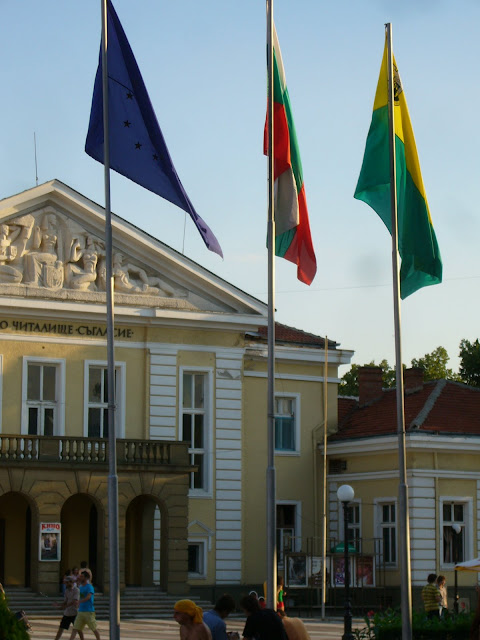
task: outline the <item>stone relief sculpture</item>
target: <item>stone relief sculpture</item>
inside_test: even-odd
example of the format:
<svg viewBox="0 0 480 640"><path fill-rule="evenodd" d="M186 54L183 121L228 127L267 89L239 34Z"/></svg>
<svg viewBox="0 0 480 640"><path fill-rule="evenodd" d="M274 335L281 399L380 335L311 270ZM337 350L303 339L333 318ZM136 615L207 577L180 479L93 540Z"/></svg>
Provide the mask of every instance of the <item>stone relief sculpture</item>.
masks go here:
<svg viewBox="0 0 480 640"><path fill-rule="evenodd" d="M54 291L64 289L83 292L104 292L106 288L105 245L101 239L87 232L77 223L48 206L35 216L30 214L0 223L0 285L21 285ZM127 260L122 252L115 252L112 261L112 272L115 292L121 294L162 298L184 298L188 295L186 291L178 291L156 274L149 273L142 267Z"/></svg>
<svg viewBox="0 0 480 640"><path fill-rule="evenodd" d="M148 277L144 269L129 263L124 264L124 256L120 253L115 253L112 262L112 271L114 282L114 290L124 293L131 293L149 295L158 295L160 291L167 296L173 296L175 291L158 277Z"/></svg>
<svg viewBox="0 0 480 640"><path fill-rule="evenodd" d="M31 283L36 286L42 286L51 289L58 289L63 286L64 276L64 265L58 253L59 249L59 234L57 228L57 223L55 214L45 214L43 218L40 226L35 226L32 248L29 252L25 254L24 265L24 276L23 281L27 284Z"/></svg>
<svg viewBox="0 0 480 640"><path fill-rule="evenodd" d="M23 265L20 261L24 254L27 242L30 237L34 223L34 218L30 215L26 215L0 225L0 282L5 283L20 283L23 277Z"/></svg>
<svg viewBox="0 0 480 640"><path fill-rule="evenodd" d="M65 282L67 287L75 290L90 291L97 291L96 281L98 276L97 271L98 253L92 236L87 236L86 241L85 248L82 248L79 239L73 239L69 260L65 266Z"/></svg>

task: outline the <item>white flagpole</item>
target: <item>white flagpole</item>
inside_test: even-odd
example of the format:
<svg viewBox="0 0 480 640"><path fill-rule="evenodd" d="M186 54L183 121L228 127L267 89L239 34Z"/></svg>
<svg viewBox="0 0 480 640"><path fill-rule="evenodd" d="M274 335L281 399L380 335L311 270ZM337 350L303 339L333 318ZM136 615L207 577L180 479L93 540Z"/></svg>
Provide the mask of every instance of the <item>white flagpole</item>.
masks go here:
<svg viewBox="0 0 480 640"><path fill-rule="evenodd" d="M410 543L408 501L408 492L406 468L405 422L404 409L404 391L401 340L400 295L400 278L398 260L398 231L396 175L395 138L394 107L394 86L392 32L391 23L386 24L387 38L388 106L389 113L390 191L391 195L392 259L395 339L396 371L396 390L399 478L399 506L398 510L400 551L399 556L400 562L401 586L402 632L402 640L411 640L412 635L411 567L410 560Z"/></svg>
<svg viewBox="0 0 480 640"><path fill-rule="evenodd" d="M107 57L108 38L107 27L107 0L101 0L102 26L102 76L103 98L104 154L105 204L105 240L106 282L107 338L107 385L108 407L108 455L109 465L108 488L108 523L109 545L109 620L110 640L119 640L120 636L119 560L118 541L118 479L117 475L115 419L116 406L115 401L115 361L114 338L114 304L112 262L112 237L110 187L108 97L108 80Z"/></svg>
<svg viewBox="0 0 480 640"><path fill-rule="evenodd" d="M273 0L267 0L267 59L268 81L268 219L267 235L268 241L268 359L267 368L268 372L267 399L268 464L266 472L267 500L267 604L269 608L276 609L277 556L276 539L276 482L275 459L275 338L275 256L274 248L275 236L274 201L274 158L273 154L274 136L273 122L274 108L274 86L273 82L274 74L273 51Z"/></svg>
<svg viewBox="0 0 480 640"><path fill-rule="evenodd" d="M323 503L322 526L322 565L321 569L322 573L322 591L321 614L322 619L325 620L326 590L326 573L327 551L327 444L328 422L327 411L328 413L328 337L325 335L325 350L324 373L323 396L324 433L323 444Z"/></svg>

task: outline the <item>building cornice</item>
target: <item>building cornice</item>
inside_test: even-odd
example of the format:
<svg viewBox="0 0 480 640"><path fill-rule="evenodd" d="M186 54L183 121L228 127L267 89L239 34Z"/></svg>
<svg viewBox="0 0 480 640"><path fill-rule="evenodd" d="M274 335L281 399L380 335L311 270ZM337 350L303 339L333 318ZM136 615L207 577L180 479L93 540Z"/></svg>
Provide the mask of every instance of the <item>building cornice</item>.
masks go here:
<svg viewBox="0 0 480 640"><path fill-rule="evenodd" d="M480 436L420 434L418 433L413 434L406 434L406 449L411 450L434 451L445 451L480 452ZM367 453L378 453L391 452L393 453L398 451L398 436L394 435L386 436L349 439L348 441L337 441L328 443L327 451L329 455L363 455ZM319 445L319 449L323 451L323 445Z"/></svg>
<svg viewBox="0 0 480 640"><path fill-rule="evenodd" d="M292 380L306 382L313 382L318 383L324 382L325 378L322 376L317 376L297 374L287 374L281 373L277 371L275 374L275 379L282 380ZM244 377L248 377L261 378L266 379L268 375L266 372L250 371L246 370L244 373ZM340 379L336 377L328 377L327 380L328 383L340 384Z"/></svg>
<svg viewBox="0 0 480 640"><path fill-rule="evenodd" d="M267 320L261 317L247 314L214 312L210 311L191 311L154 308L146 308L115 305L115 323L155 327L155 326L169 326L177 328L180 321L183 327L193 328L226 329L232 331L245 331L265 325ZM49 320L53 317L78 322L105 322L106 314L105 306L93 303L63 302L48 300L25 298L8 298L3 296L0 307L2 317L40 320L41 319Z"/></svg>
<svg viewBox="0 0 480 640"><path fill-rule="evenodd" d="M398 468L381 471L374 471L368 470L363 472L332 474L327 474L327 479L330 483L336 481L340 484L369 480L374 481L385 479L399 479L399 473ZM463 471L435 469L407 469L407 479L412 479L417 477L426 478L448 478L476 480L480 479L480 471Z"/></svg>
<svg viewBox="0 0 480 640"><path fill-rule="evenodd" d="M319 348L304 347L300 345L291 346L279 345L275 345L275 358L291 362L306 362L325 363L325 349ZM349 364L353 356L354 352L350 350L338 349L328 349L328 364L335 365ZM268 352L266 343L255 345L247 345L245 354L247 358L267 363Z"/></svg>

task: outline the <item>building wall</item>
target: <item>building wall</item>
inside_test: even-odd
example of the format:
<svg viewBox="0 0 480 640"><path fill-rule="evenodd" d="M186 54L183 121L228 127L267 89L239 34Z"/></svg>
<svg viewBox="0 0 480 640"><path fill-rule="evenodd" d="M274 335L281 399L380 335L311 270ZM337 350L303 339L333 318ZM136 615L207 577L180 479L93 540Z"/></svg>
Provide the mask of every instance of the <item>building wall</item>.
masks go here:
<svg viewBox="0 0 480 640"><path fill-rule="evenodd" d="M298 537L294 550L307 552L308 541L313 542L315 537L320 535L320 504L322 482L315 467L316 457L316 444L323 439L323 362L314 366L305 363L291 365L283 362L277 366L276 395L296 395L300 414L299 424L300 436L298 453L277 453L275 457L277 495L277 503L295 504L298 514ZM265 363L246 359L245 365L244 432L243 455L249 474L244 476L243 487L245 498L243 510L245 522L253 522L255 526L244 526L243 531L243 545L248 552L244 566L244 580L247 585L263 584L266 577L266 521L265 516L266 496L267 442L267 384ZM328 383L329 391L329 423L332 429L336 427L336 382ZM331 367L329 374L336 375L338 369ZM280 567L279 573L285 573Z"/></svg>
<svg viewBox="0 0 480 640"><path fill-rule="evenodd" d="M3 358L3 379L2 432L7 433L20 433L22 402L22 370L24 357L45 359L45 361L61 359L65 360L65 405L61 408L65 414L65 435L84 436L84 402L85 362L90 361L106 363L106 351L105 342L81 337L74 339L45 337L28 331L22 338L11 333L1 336L0 345ZM125 383L130 398L126 405L126 413L125 417L126 437L145 438L145 410L146 406L145 379L146 373L145 368L146 352L142 345L133 340L128 344L117 342L115 353L116 363L125 362L126 379ZM74 329L86 325L71 325ZM134 339L136 334L132 331Z"/></svg>
<svg viewBox="0 0 480 640"><path fill-rule="evenodd" d="M208 491L203 495L190 495L185 521L189 539L204 542L207 550L205 573L202 577L189 576L191 586L258 584L264 582L266 569L265 550L266 394L266 361L258 362L245 356L244 334L240 331L219 331L119 325L129 336L116 341L115 360L125 366L125 438L178 441L181 433L181 377L183 371L206 372L209 380L209 431L208 460L210 471ZM21 422L22 365L24 356L65 361L65 435L76 438L84 436L84 413L85 362L106 363L105 337L94 335L96 324L80 322L71 323L71 336L53 336L35 331L13 331L11 322L0 343L3 360L3 394L2 417L3 433L19 434ZM276 455L278 503L294 504L298 514L296 550L306 550L307 539L319 535L318 504L321 482L314 467L315 444L323 438L323 364L284 362L278 359L276 393L298 397L299 449L296 453ZM42 500L55 493L62 496L51 513L42 513L38 518L59 519L62 504L80 489L75 484L45 484L42 490ZM72 529L62 562L62 569L89 555L84 543ZM329 365L329 427L336 425L336 365ZM161 581L160 521L151 533L156 581ZM40 567L37 583L48 589L47 581L58 583L57 569ZM179 534L180 545L168 558L169 564L186 562L186 539ZM125 546L125 519L120 530L121 554L133 554ZM142 480L132 493L131 500L146 493ZM106 487L99 476L97 489L104 500ZM101 544L105 555L109 545L106 538ZM100 581L108 589L108 577L106 573ZM254 521L254 528L244 525ZM122 582L125 577L123 562Z"/></svg>
<svg viewBox="0 0 480 640"><path fill-rule="evenodd" d="M465 540L464 559L470 559L479 555L479 511L478 507L480 480L476 464L478 443L473 443L455 450L456 443L453 438L449 446L442 442L436 451L431 444L424 443L415 450L411 443L407 443L407 478L409 502L410 545L412 576L416 607L421 606L418 593L429 573L445 574L449 588L449 596L453 596L454 573L452 564L444 563L442 552L443 547L442 510L444 502L463 504L465 517ZM340 484L350 484L355 490L355 501L361 507L361 536L366 539L377 537L380 542L378 504L386 500L395 502L397 506L397 542L398 538L398 454L394 448L390 451L382 447L382 439L371 441L370 446L361 445L361 454L358 442L344 443L343 447L335 445L329 459L346 460L346 472L328 475L329 517L329 535L339 540L343 538L343 528L340 519L342 515L336 492ZM457 576L460 589L466 589L465 596L472 594L468 590L478 583L478 574L474 572L463 572ZM381 579L388 586L400 588L400 574L397 567L386 567Z"/></svg>
<svg viewBox="0 0 480 640"><path fill-rule="evenodd" d="M188 590L187 580L195 589L247 585L265 580L265 548L266 386L266 344L253 335L267 320L267 306L195 264L127 222L112 215L115 301L115 357L122 384L116 399L121 438L129 440L120 455L133 448L146 454L142 463L123 464L119 495L121 580L144 581L144 566L151 567L152 579L172 591ZM28 447L24 375L26 357L57 361L64 380L56 409L60 419L54 437L38 437L39 448L73 447L101 449L106 442L85 438L88 413L86 374L88 362L106 363L104 210L57 180L3 200L0 215L4 224L5 262L11 263L0 280L3 313L0 317L0 363L3 368L0 455L8 459L8 447ZM277 455L277 501L285 508L295 504L295 529L299 551L318 530L318 479L314 459L317 443L322 440L324 353L320 340L298 335L300 343L287 342L276 349L277 393L295 397L299 447L292 453ZM65 520L70 521L73 501L86 512L78 495L88 496L102 518L102 534L97 546L103 556L99 582L108 590L106 519L106 470L84 458L81 465L52 459L52 472L21 453L15 458L14 473L0 475L0 501L9 490L24 494L32 514L32 541L41 521L58 521L65 504ZM143 441L188 441L183 432L202 423L198 413L183 406L184 372L205 376L205 440L200 448L189 443L184 462L153 462L149 457L163 448ZM336 425L338 366L349 362L351 353L332 349L329 370L329 426ZM56 588L61 567L36 562L31 573L31 583L45 590ZM73 562L76 556L86 552L85 543L72 530L62 562ZM201 489L191 465L203 460L208 471ZM189 577L186 571L187 561L200 560ZM29 416L42 416L44 407L34 406ZM135 535L150 549L140 554ZM94 407L102 416L106 406ZM144 523L140 531L134 520Z"/></svg>

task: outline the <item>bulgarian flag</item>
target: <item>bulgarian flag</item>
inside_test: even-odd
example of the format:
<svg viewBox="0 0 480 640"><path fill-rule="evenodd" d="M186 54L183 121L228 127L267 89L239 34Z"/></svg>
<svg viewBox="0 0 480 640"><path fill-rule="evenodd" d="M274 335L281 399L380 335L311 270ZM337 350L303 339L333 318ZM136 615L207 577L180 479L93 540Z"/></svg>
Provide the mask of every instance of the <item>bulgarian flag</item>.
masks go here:
<svg viewBox="0 0 480 640"><path fill-rule="evenodd" d="M393 59L394 87L394 110L398 235L398 246L401 259L400 281L401 297L403 299L423 287L440 283L442 279L442 263L429 209L419 163L414 136L403 88L394 57ZM373 113L360 175L354 197L365 202L374 209L391 233L389 134L387 52L386 42L374 104Z"/></svg>
<svg viewBox="0 0 480 640"><path fill-rule="evenodd" d="M274 84L273 88L274 108L274 143L273 147L274 165L275 195L274 209L276 234L275 241L275 254L297 264L297 278L310 286L316 272L316 261L311 236L301 162L280 49L275 28L273 30L274 68ZM268 121L265 126L264 139L264 153L268 156Z"/></svg>

